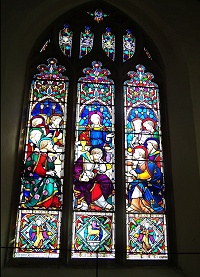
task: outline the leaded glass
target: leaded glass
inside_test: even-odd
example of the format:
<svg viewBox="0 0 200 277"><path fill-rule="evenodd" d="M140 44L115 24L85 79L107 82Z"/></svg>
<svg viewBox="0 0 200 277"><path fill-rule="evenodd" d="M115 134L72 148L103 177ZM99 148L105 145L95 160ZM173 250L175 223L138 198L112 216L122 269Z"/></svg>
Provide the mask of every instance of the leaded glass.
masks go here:
<svg viewBox="0 0 200 277"><path fill-rule="evenodd" d="M57 60L53 58L47 59L48 63L39 65L38 69L40 73L33 76L27 113L27 120L24 132L23 170L21 174L21 185L16 225L14 257L47 258L60 258L60 248L62 247L62 258L73 263L70 259L91 258L115 259L115 246L118 250L118 258L123 259L126 238L126 257L130 260L144 260L168 259L166 220L165 183L160 111L159 90L158 85L153 82L154 77L140 63L133 72L130 64L146 61L161 77L160 61L153 48L145 34L139 30L137 26L117 11L113 13L113 18L94 5L90 8L95 12L88 12L88 6L73 12L69 12L54 25L49 26L49 34L42 43L37 51L40 57L51 57L52 53L61 57L69 70L71 88L69 106L70 115L68 126L72 126L75 120L74 134L67 130L67 108L68 78L63 75L64 67L57 64ZM122 234L122 241L115 241L115 220L120 220L120 205L124 201L125 211L122 220L122 226L118 227L118 238ZM118 138L117 161L115 165L115 107L117 108L118 128ZM125 125L125 159L119 159L119 154L123 150L120 141L122 133ZM115 203L115 194L120 194L120 186L124 187L122 199ZM120 84L127 70L129 78L121 89ZM62 230L63 241L68 240L65 245L60 246L61 220L63 225ZM72 216L67 217L62 216L63 209L70 211L72 207ZM94 60L102 56L107 67L102 69L102 62ZM117 82L117 103L115 103L115 88L113 79ZM151 62L152 57L147 48L153 52L155 64ZM120 120L124 109L125 124ZM107 78L110 73L108 68L112 68L112 79ZM74 156L73 170L70 170L72 156ZM37 59L37 55L31 57L31 64ZM78 77L82 68L85 77ZM88 61L90 67L83 68ZM71 243L70 253L66 249ZM76 96L73 92L77 84ZM64 167L68 175L64 177ZM123 93L124 103L120 101ZM115 170L119 179L116 181ZM137 36L137 52L135 56ZM70 200L63 202L63 198ZM65 183L67 188L63 189Z"/></svg>
<svg viewBox="0 0 200 277"><path fill-rule="evenodd" d="M47 47L50 43L50 39L48 39L43 46L40 51L41 52L45 51Z"/></svg>
<svg viewBox="0 0 200 277"><path fill-rule="evenodd" d="M147 260L154 259L158 260L159 259L167 259L166 230L166 220L165 215L157 214L156 215L152 214L127 214L127 255L127 259L143 259Z"/></svg>
<svg viewBox="0 0 200 277"><path fill-rule="evenodd" d="M96 213L98 212L90 213L82 212L74 213L73 228L75 231L72 240L72 258L114 258L114 237L115 233L114 218L114 213Z"/></svg>
<svg viewBox="0 0 200 277"><path fill-rule="evenodd" d="M68 24L64 24L64 27L61 31L60 29L59 36L59 44L60 48L64 54L65 55L68 57L71 57L72 43L73 36L73 32L71 30L70 32L69 26Z"/></svg>
<svg viewBox="0 0 200 277"><path fill-rule="evenodd" d="M144 47L144 51L149 59L152 60L152 58L148 50L146 50L148 49Z"/></svg>
<svg viewBox="0 0 200 277"><path fill-rule="evenodd" d="M168 259L167 251L165 209L165 190L164 173L161 134L159 99L159 89L157 84L151 81L155 77L150 73L145 71L144 65L136 65L137 72L132 71L128 72L128 76L130 76L130 80L125 81L124 86L125 116L125 161L126 189L127 199L126 203L127 221L127 259Z"/></svg>
<svg viewBox="0 0 200 277"><path fill-rule="evenodd" d="M43 64L38 66L40 73L34 76L31 87L28 118L26 129L27 131L24 156L24 167L21 178L21 191L16 230L16 244L14 252L14 257L58 257L59 253L61 218L63 192L65 137L66 133L67 103L68 83L67 78L61 74L66 69L62 66L56 65L57 60L53 58L48 59L48 65Z"/></svg>
<svg viewBox="0 0 200 277"><path fill-rule="evenodd" d="M104 17L110 16L108 14L104 13L103 13L101 9L96 9L94 13L92 12L88 12L88 14L94 17L94 20L98 22L98 23L102 21Z"/></svg>
<svg viewBox="0 0 200 277"><path fill-rule="evenodd" d="M123 62L127 61L128 59L132 58L135 52L135 38L132 34L131 30L130 29L126 29L127 33L126 35L123 35Z"/></svg>
<svg viewBox="0 0 200 277"><path fill-rule="evenodd" d="M74 193L73 209L74 216L73 235L74 241L72 247L72 257L90 257L95 258L97 252L101 253L103 257L113 258L114 254L114 216L111 212L115 209L114 189L115 185L114 137L114 88L113 81L106 76L110 74L109 70L101 68L101 62L93 61L92 68L86 68L82 71L87 75L79 79L78 86L76 114L75 154L74 175L74 185L73 189ZM89 238L86 231L90 224L93 232L99 233L99 236L93 236ZM85 211L84 221L79 215L78 211ZM80 230L78 222L80 219L83 225ZM99 215L95 212L100 212Z"/></svg>
<svg viewBox="0 0 200 277"><path fill-rule="evenodd" d="M107 27L105 33L103 33L102 38L102 47L108 57L114 61L115 59L115 35L111 33L111 28Z"/></svg>
<svg viewBox="0 0 200 277"><path fill-rule="evenodd" d="M18 214L17 225L16 242L15 257L24 257L47 258L59 258L60 240L60 235L61 213L57 211L22 210L19 210Z"/></svg>
<svg viewBox="0 0 200 277"><path fill-rule="evenodd" d="M95 33L91 32L91 27L89 26L85 26L85 31L83 32L81 32L80 39L80 51L79 58L81 58L88 54L92 49L93 47L94 34Z"/></svg>

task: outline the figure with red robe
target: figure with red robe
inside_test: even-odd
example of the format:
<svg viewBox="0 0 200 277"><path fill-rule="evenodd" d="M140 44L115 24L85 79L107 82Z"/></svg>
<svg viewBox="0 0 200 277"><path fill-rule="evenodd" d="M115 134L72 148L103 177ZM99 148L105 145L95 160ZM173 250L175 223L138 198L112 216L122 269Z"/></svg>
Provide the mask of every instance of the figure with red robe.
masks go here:
<svg viewBox="0 0 200 277"><path fill-rule="evenodd" d="M22 203L21 207L26 208L35 208L42 207L46 209L49 208L59 208L61 205L61 182L60 178L56 175L54 162L53 157L48 156L48 152L54 152L52 139L48 137L45 137L40 140L39 145L39 152L34 152L26 159L24 173L22 178L23 190Z"/></svg>

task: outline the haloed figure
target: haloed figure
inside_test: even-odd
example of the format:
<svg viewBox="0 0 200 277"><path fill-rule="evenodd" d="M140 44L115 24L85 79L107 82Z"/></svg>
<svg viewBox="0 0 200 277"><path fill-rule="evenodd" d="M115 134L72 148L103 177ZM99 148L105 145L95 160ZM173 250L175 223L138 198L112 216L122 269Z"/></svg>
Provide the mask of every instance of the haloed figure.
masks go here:
<svg viewBox="0 0 200 277"><path fill-rule="evenodd" d="M146 118L143 122L142 127L143 125L142 135L140 139L140 144L144 144L145 140L152 137L153 139L153 137L157 139L159 139L159 135L157 130L156 132L156 121L150 118Z"/></svg>

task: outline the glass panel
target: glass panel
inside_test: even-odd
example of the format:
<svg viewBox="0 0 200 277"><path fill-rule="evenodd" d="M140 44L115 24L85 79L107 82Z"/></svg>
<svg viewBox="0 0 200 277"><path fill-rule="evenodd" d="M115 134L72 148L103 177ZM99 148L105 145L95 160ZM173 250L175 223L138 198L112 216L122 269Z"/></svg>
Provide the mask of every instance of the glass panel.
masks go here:
<svg viewBox="0 0 200 277"><path fill-rule="evenodd" d="M92 64L93 68L86 68L82 71L87 75L79 79L77 98L76 121L75 146L74 184L74 197L73 202L74 216L73 235L74 241L72 247L72 257L90 257L95 258L98 252L101 257L114 258L113 248L114 240L114 216L108 212L114 211L115 207L114 198L114 180L115 176L114 159L114 88L113 81L106 77L111 73L106 69L102 69L100 62L94 61ZM80 215L77 211L85 211L84 223L84 227L79 228ZM87 231L90 225L93 233L100 233L96 236L87 237ZM103 225L104 219L109 225ZM100 212L98 216L95 212ZM107 226L110 231L108 232ZM94 225L92 222L96 222ZM111 230L109 226L112 226Z"/></svg>
<svg viewBox="0 0 200 277"><path fill-rule="evenodd" d="M81 32L80 39L80 51L79 58L81 58L88 54L92 49L93 47L94 33L91 32L91 27L89 26L85 26L85 31L83 32Z"/></svg>
<svg viewBox="0 0 200 277"><path fill-rule="evenodd" d="M144 51L149 59L152 60L152 58L148 50L146 50L148 49L144 47Z"/></svg>
<svg viewBox="0 0 200 277"><path fill-rule="evenodd" d="M110 16L108 15L110 14L103 13L101 9L98 10L97 8L94 13L92 12L88 12L88 14L94 17L94 20L98 22L98 23L102 21L104 17Z"/></svg>
<svg viewBox="0 0 200 277"><path fill-rule="evenodd" d="M127 214L127 259L131 259L140 260L138 259L146 260L150 260L167 259L167 249L166 228L166 220L165 215L161 215L159 214L155 215L151 214Z"/></svg>
<svg viewBox="0 0 200 277"><path fill-rule="evenodd" d="M114 214L110 213L98 213L96 212L92 213L80 212L82 213L76 212L78 213L74 213L73 227L72 250L72 258L114 258L114 243L115 239L114 237L115 233L115 229Z"/></svg>
<svg viewBox="0 0 200 277"><path fill-rule="evenodd" d="M166 244L166 235L165 216L160 214L165 214L165 198L164 193L165 189L163 169L164 167L163 162L160 119L159 100L159 92L158 85L152 82L154 75L148 72L146 74L144 65L136 65L137 72L132 71L128 72L130 80L125 81L124 85L125 119L125 161L126 189L127 199L126 203L127 221L127 259L153 259L168 258Z"/></svg>
<svg viewBox="0 0 200 277"><path fill-rule="evenodd" d="M58 257L59 251L60 222L62 206L63 188L64 166L65 136L66 132L65 130L67 114L67 101L68 85L67 78L61 74L66 69L62 66L56 66L56 59L48 59L48 65L43 64L38 67L40 74L35 75L31 85L31 89L27 127L27 131L24 156L24 166L21 178L21 191L17 222L16 247L14 251L14 257Z"/></svg>
<svg viewBox="0 0 200 277"><path fill-rule="evenodd" d="M58 258L59 256L60 242L60 238L61 212L55 211L51 211L19 210L17 222L16 244L15 253L15 257L22 257L51 258Z"/></svg>
<svg viewBox="0 0 200 277"><path fill-rule="evenodd" d="M50 39L48 40L47 40L43 46L40 51L41 52L45 51L47 47L50 43Z"/></svg>
<svg viewBox="0 0 200 277"><path fill-rule="evenodd" d="M123 62L127 61L129 59L134 56L135 50L135 38L132 34L131 30L129 29L127 29L127 34L123 36Z"/></svg>
<svg viewBox="0 0 200 277"><path fill-rule="evenodd" d="M107 27L106 29L106 33L103 33L102 38L102 47L108 57L112 59L114 62L115 58L115 34L114 36L111 32L111 28Z"/></svg>
<svg viewBox="0 0 200 277"><path fill-rule="evenodd" d="M59 44L60 48L64 54L65 55L68 57L71 57L72 43L73 36L73 32L71 30L70 32L69 25L67 24L65 24L63 29L61 31L60 29L59 36Z"/></svg>

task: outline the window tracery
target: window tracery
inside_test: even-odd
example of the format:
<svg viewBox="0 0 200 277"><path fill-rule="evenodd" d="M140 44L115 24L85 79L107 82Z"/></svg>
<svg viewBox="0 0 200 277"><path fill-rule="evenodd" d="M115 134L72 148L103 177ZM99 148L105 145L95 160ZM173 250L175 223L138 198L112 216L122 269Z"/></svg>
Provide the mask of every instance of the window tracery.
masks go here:
<svg viewBox="0 0 200 277"><path fill-rule="evenodd" d="M166 222L165 187L160 108L159 87L157 83L152 80L154 76L151 72L157 65L144 46L147 40L145 36L134 23L129 23L124 15L120 15L126 23L119 28L120 20L116 29L116 22L112 25L112 9L108 7L105 13L100 9L96 9L94 14L88 12L94 19L82 21L80 28L74 27L75 21L69 13L66 21L71 24L60 22L60 28L46 42L40 49L41 59L55 52L55 57L59 56L59 66L56 58L48 58L48 64L42 64L38 66L40 73L33 77L30 96L24 157L24 167L21 180L21 192L17 218L14 257L61 257L60 247L65 248L61 243L61 224L63 220L71 220L72 226L71 258L96 258L96 252L99 258L115 259L116 233L116 219L117 194L123 194L124 205L123 209L126 222L122 229L126 234L126 257L130 260L151 259L168 259ZM66 156L66 148L73 144L73 136L67 128L67 120L73 122L75 117L76 124L73 128L75 134L74 145L70 150L74 160L73 171L66 172L66 164L71 162L70 158ZM72 204L72 219L62 218L62 210L71 207L63 202L63 194L68 193L68 187L72 188L71 200ZM115 154L119 145L115 125L124 137L123 161L116 161ZM77 98L73 105L77 108L75 114L67 103L67 98L72 99ZM71 69L83 72L85 77L72 76ZM72 91L68 93L70 83L77 88L75 97ZM116 109L123 111L124 119L117 117ZM60 54L55 46L56 42L52 43L54 37L59 37L57 43L60 49ZM66 173L73 175L72 182L68 182ZM88 13L86 8L76 13L84 15ZM116 171L121 171L120 180L116 180ZM79 45L73 40L79 36ZM126 77L120 72L126 72L130 79ZM62 74L66 67L67 77ZM124 104L117 99L121 99L123 94ZM145 72L146 66L150 68L149 72ZM121 88L115 85L121 83ZM65 231L62 236L67 236ZM111 74L112 78L106 77Z"/></svg>

